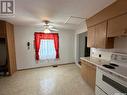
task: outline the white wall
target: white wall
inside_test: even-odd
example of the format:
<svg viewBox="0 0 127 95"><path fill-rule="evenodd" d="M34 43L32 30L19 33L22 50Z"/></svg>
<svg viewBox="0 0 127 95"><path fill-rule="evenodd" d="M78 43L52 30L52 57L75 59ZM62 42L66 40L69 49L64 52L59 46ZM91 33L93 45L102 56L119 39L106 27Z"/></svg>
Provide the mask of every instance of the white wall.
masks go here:
<svg viewBox="0 0 127 95"><path fill-rule="evenodd" d="M60 58L59 60L49 61L43 61L36 63L35 56L35 52L34 45L33 40L34 42L34 32L36 32L40 30L39 28L35 27L16 26L15 27L15 38L16 54L17 67L18 71L20 69L35 68L34 67L46 66L54 64L59 64L70 63L74 62L74 31L60 30L59 33L59 41L60 49L59 47L60 51L59 49L60 54ZM30 50L27 49L27 42L30 42L31 44Z"/></svg>
<svg viewBox="0 0 127 95"><path fill-rule="evenodd" d="M101 59L110 60L111 56L112 53L115 52L122 53L126 53L127 55L127 37L117 37L119 38L115 38L114 47L114 49L100 49L92 48L91 51L91 55L92 57L96 57L99 58L99 54L103 55L102 56Z"/></svg>
<svg viewBox="0 0 127 95"><path fill-rule="evenodd" d="M86 21L85 21L81 23L77 29L75 33L75 34L79 34L87 31L87 28Z"/></svg>

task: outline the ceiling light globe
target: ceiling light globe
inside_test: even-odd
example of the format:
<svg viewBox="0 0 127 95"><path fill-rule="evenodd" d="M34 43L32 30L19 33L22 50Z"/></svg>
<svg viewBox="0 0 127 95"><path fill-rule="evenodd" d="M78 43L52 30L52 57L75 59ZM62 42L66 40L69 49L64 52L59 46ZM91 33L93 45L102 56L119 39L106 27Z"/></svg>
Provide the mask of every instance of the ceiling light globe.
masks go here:
<svg viewBox="0 0 127 95"><path fill-rule="evenodd" d="M52 32L48 29L46 29L45 28L44 33L50 33Z"/></svg>

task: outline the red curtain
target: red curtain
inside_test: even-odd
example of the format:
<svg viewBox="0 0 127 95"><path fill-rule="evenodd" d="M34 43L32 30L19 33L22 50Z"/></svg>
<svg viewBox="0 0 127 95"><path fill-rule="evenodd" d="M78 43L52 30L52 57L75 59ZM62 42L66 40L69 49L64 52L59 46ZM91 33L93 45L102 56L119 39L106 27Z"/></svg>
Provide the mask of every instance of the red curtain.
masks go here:
<svg viewBox="0 0 127 95"><path fill-rule="evenodd" d="M36 32L34 33L35 41L35 48L36 56L36 60L39 60L39 55L40 43L41 39L53 39L54 41L55 48L56 52L56 58L59 58L59 38L58 33L46 33Z"/></svg>

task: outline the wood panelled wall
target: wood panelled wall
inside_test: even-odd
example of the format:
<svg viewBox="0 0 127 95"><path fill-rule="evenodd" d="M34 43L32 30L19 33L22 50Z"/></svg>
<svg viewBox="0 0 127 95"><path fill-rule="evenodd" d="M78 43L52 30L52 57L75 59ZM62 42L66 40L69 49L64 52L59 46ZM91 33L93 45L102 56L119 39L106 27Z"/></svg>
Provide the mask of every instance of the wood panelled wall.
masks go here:
<svg viewBox="0 0 127 95"><path fill-rule="evenodd" d="M5 38L6 42L5 45L6 43L7 49L7 61L9 73L11 76L15 71L16 73L16 61L15 48L14 33L14 25L5 21L0 20L0 38Z"/></svg>

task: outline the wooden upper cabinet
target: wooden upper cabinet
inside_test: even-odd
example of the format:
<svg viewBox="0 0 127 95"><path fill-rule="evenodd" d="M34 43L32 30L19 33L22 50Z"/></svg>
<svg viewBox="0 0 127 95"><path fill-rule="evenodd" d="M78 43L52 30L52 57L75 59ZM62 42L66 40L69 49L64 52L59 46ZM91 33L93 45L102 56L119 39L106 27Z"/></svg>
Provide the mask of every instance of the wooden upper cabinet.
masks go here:
<svg viewBox="0 0 127 95"><path fill-rule="evenodd" d="M107 37L106 36L107 22L106 22L96 25L96 29L95 40L95 47L98 48L106 48L106 41Z"/></svg>
<svg viewBox="0 0 127 95"><path fill-rule="evenodd" d="M104 9L92 17L91 17L88 19L86 21L88 29L88 47L103 48L113 48L114 46L114 37L121 36L127 36L127 0L117 0L117 1ZM94 30L94 34L93 32Z"/></svg>
<svg viewBox="0 0 127 95"><path fill-rule="evenodd" d="M95 34L96 30L95 32L95 27L92 27L88 28L88 33L87 37L88 35L88 39L87 42L88 40L87 45L89 47L94 47L95 45Z"/></svg>
<svg viewBox="0 0 127 95"><path fill-rule="evenodd" d="M119 16L117 17L108 21L108 28L107 37L111 37L122 36L127 36L127 14L123 14L125 15Z"/></svg>
<svg viewBox="0 0 127 95"><path fill-rule="evenodd" d="M109 6L105 8L101 11L95 15L91 17L88 19L87 19L86 23L87 21L87 27L90 27L99 24L97 23L101 23L107 20L115 17L123 14L127 13L127 0L118 0Z"/></svg>
<svg viewBox="0 0 127 95"><path fill-rule="evenodd" d="M0 20L0 38L5 38L6 36L6 23L5 22Z"/></svg>
<svg viewBox="0 0 127 95"><path fill-rule="evenodd" d="M114 44L114 39L112 38L107 38L107 21L104 22L99 24L95 26L88 28L88 40L87 45L88 47L103 48L113 48Z"/></svg>

